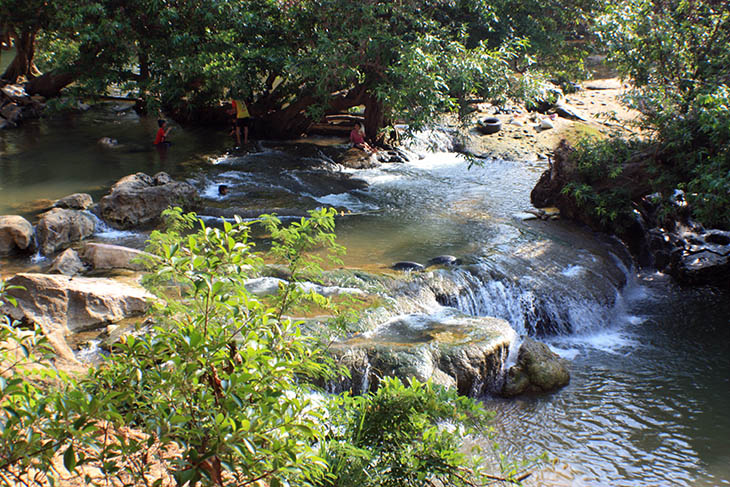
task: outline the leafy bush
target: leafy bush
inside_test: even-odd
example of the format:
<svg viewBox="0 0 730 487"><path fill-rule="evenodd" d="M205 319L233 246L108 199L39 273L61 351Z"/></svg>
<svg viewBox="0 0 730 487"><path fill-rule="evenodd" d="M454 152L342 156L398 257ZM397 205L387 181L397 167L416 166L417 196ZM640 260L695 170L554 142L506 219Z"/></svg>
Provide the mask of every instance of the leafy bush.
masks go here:
<svg viewBox="0 0 730 487"><path fill-rule="evenodd" d="M85 456L76 456L79 449L100 448L96 436L96 427L93 418L103 402L76 389L74 381L67 375L51 366L55 352L39 327L24 330L18 322L12 322L6 315L0 318L0 485L41 485L54 482L59 473L59 466L52 459L63 450L63 464L67 470L72 471L78 463L85 461ZM0 280L0 304L7 303L14 306L17 302L7 292L15 288Z"/></svg>
<svg viewBox="0 0 730 487"><path fill-rule="evenodd" d="M643 115L641 123L647 135L644 141L593 142L579 149L575 157L581 167L599 169L592 179L575 181L564 191L612 221L627 211L632 196L624 194L619 186L606 190L600 190L601 176L611 178L611 167L618 168L634 159L636 150L641 148L650 186L662 196L661 215L670 216L674 210L669 201L676 189L684 190L693 217L703 225L730 229L730 91L727 76L727 66L730 61L730 17L725 9L715 2L625 0L616 4L599 21L602 39L609 50L609 60L616 65L622 75L632 79L634 88L626 98L630 106L641 111ZM621 146L632 148L627 154Z"/></svg>
<svg viewBox="0 0 730 487"><path fill-rule="evenodd" d="M562 193L573 198L579 206L597 218L598 222L606 228L616 227L621 228L628 223L632 211L631 196L626 186L616 182L623 172L625 166L632 156L642 149L646 145L639 141L620 139L594 140L584 139L578 143L574 151L569 154L570 163L576 167L572 180L563 188Z"/></svg>
<svg viewBox="0 0 730 487"><path fill-rule="evenodd" d="M244 282L255 275L262 262L249 239L251 224L238 220L232 224L225 221L220 229L201 226L196 233L181 234L194 220L182 216L179 209L167 212L175 225L170 233L155 232L151 237L150 250L156 251L155 268L148 284L160 299L156 307L157 324L149 334L136 338L130 337L115 347L111 358L83 382L90 391L110 398L108 419L131 426L153 437L161 446L157 461L164 462L180 484L204 480L220 485L246 485L264 481L269 485L304 485L325 466L313 445L321 440L319 406L310 399L312 389L305 379L329 373L330 365L310 339L302 335L297 324L283 315L301 297L295 285L283 286L276 307L267 306L247 290ZM275 241L273 252L287 257L293 277L311 264L304 253L322 245L332 244L333 211L323 210L284 229L274 217L265 219ZM166 446L180 448L180 454L167 459Z"/></svg>

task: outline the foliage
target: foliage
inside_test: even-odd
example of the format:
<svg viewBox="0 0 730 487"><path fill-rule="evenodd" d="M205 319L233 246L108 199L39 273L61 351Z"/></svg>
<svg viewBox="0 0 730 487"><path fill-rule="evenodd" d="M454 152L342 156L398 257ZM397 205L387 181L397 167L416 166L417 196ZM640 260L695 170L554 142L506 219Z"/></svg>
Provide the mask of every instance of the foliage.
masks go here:
<svg viewBox="0 0 730 487"><path fill-rule="evenodd" d="M377 391L361 396L344 395L334 398L329 405L327 442L322 445L322 456L328 460L328 472L317 484L329 487L358 485L363 486L404 486L439 485L463 486L482 485L496 480L517 484L524 471L512 464L503 465L504 477L496 477L483 471L483 460L476 445L471 451L461 450L464 440L471 435L489 435L491 430L485 426L492 417L473 399L458 396L455 391L413 379L406 386L397 378L385 378Z"/></svg>
<svg viewBox="0 0 730 487"><path fill-rule="evenodd" d="M704 225L730 229L730 87L727 66L730 61L730 13L721 2L693 2L685 0L625 0L616 4L599 22L602 40L609 50L610 59L624 76L631 79L634 87L627 97L629 105L643 112L642 125L647 135L645 142L633 141L627 146L644 146L646 165L653 189L661 194L663 200L660 214L671 214L670 199L677 189L684 190L693 217ZM626 194L621 198L620 188L608 199L597 196L594 181L577 181L565 191L586 198L587 205L611 215L620 214L631 204ZM608 161L606 147L619 148L624 142L617 141L586 146L580 152L582 166L588 166L601 159ZM610 165L618 167L627 162L630 156L619 149Z"/></svg>
<svg viewBox="0 0 730 487"><path fill-rule="evenodd" d="M535 56L545 65L554 52L563 60L572 47L571 41L585 36L590 29L592 15L602 10L603 0L563 0L556 6L542 2L464 0L445 2L438 0L396 2L325 0L302 0L288 4L277 0L222 0L215 2L166 2L159 0L134 0L122 3L109 0L89 0L35 9L46 14L42 23L36 15L21 15L17 22L35 23L42 49L39 64L46 70L73 71L77 78L73 90L94 94L104 93L110 87L144 100L149 108L167 107L182 117L232 96L246 99L254 114L272 122L271 130L299 132L303 120L315 119L330 110L344 110L353 106L366 105L366 127L371 132L393 121L402 120L417 128L439 112L460 110L471 97L500 100L521 94L523 83L532 79L529 69Z"/></svg>
<svg viewBox="0 0 730 487"><path fill-rule="evenodd" d="M199 227L198 231L185 235L178 233L193 221L176 210L166 213L178 226L170 233L157 232L152 235L150 249L156 251L154 279L148 281L161 300L157 306L158 321L152 332L137 338L129 337L115 348L110 359L84 382L92 390L111 399L108 419L134 427L152 436L163 447L174 445L181 449L180 455L168 460L161 455L180 483L203 480L220 485L248 485L265 480L269 485L307 485L311 477L326 466L312 445L321 439L320 412L304 379L327 374L330 368L321 351L314 348L311 340L303 336L297 324L283 316L298 297L286 286L276 308L270 308L246 290L245 281L255 275L261 261L249 239L251 222L223 222L222 228ZM333 226L333 212L322 210L284 230L274 217L266 220L281 252L289 258L294 276L307 251L331 243L333 236L324 231Z"/></svg>
<svg viewBox="0 0 730 487"><path fill-rule="evenodd" d="M620 229L630 221L632 209L629 193L625 187L617 182L622 173L624 166L633 154L641 150L646 145L638 141L629 141L620 139L595 140L585 139L579 142L574 151L569 154L570 161L576 168L573 179L563 188L562 193L571 196L581 208L585 209L595 217L601 225L607 228L616 227Z"/></svg>
<svg viewBox="0 0 730 487"><path fill-rule="evenodd" d="M85 455L77 456L78 449L94 448L101 451L95 435L96 427L93 418L102 405L102 401L82 393L71 378L51 365L55 352L40 328L22 329L18 322L11 322L7 316L1 316L0 324L0 485L41 485L47 482L53 482L59 473L58 467L53 461L53 457L63 450L64 467L70 471L86 460ZM7 286L4 281L0 281L0 302L16 306L16 300L7 293L18 286Z"/></svg>
<svg viewBox="0 0 730 487"><path fill-rule="evenodd" d="M157 294L151 328L121 340L103 364L78 381L45 367L30 369L25 366L52 352L38 330L21 332L4 322L0 337L18 346L0 348L5 373L0 381L3 427L0 431L0 480L10 485L14 481L52 485L61 457L64 469L84 476L86 484L162 485L168 472L179 485L350 485L356 480L364 485L418 485L438 479L450 485L469 485L496 480L519 483L519 467L504 465L505 477L486 476L478 467L479 457L459 449L465 434L480 431L490 417L477 402L431 384L413 381L406 387L398 379L386 380L380 391L361 397L318 395L310 379L334 376L333 366L313 340L302 335L299 326L285 315L300 299L310 299L326 307L326 298L301 291L301 286L282 285L272 307L246 290L246 279L258 275L262 260L250 238L251 222L222 222L220 228L205 227L193 214L183 215L179 208L166 211L169 231L152 233L149 248L152 271L145 284ZM336 248L333 231L334 210L317 210L309 217L284 228L276 217L263 218L272 239L272 253L287 262L292 278L317 274L318 264L310 252L323 248ZM36 369L40 378L54 383L35 384ZM98 474L87 476L85 466L92 466Z"/></svg>

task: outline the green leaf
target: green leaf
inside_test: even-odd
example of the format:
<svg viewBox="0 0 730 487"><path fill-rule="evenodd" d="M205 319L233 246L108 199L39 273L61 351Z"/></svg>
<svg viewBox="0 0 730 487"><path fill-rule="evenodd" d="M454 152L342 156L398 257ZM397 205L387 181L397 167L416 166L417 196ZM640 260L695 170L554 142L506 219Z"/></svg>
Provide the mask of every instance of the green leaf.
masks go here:
<svg viewBox="0 0 730 487"><path fill-rule="evenodd" d="M64 466L71 474L75 470L76 464L76 457L73 449L73 445L69 445L64 454L63 459Z"/></svg>

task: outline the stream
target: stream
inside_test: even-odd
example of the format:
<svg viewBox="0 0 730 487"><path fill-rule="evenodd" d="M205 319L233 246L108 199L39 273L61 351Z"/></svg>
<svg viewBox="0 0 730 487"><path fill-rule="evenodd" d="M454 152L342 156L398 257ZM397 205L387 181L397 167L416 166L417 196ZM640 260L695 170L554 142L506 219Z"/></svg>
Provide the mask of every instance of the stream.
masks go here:
<svg viewBox="0 0 730 487"><path fill-rule="evenodd" d="M425 262L438 255L449 254L464 259L461 268L433 270L413 279L423 287L423 292L394 297L398 313L440 314L445 304L473 316L494 316L508 320L519 334L537 334L558 353L571 361L571 384L552 395L512 399L482 398L486 406L496 412L495 428L498 440L509 457L528 458L547 451L555 463L536 472L527 485L568 486L707 486L730 485L730 353L730 294L712 289L682 289L657 272L635 269L620 243L564 221L523 221L514 215L530 208L529 193L547 163L493 160L469 168L469 162L450 151L448 138L435 131L410 148L421 157L404 164L386 164L374 169L345 171L368 184L353 188L332 175L341 141L324 138L288 143L258 140L250 152L227 152L232 140L222 131L173 127L169 153L161 155L150 146L156 129L155 120L140 118L124 104L108 103L78 115L26 123L22 129L0 132L0 214L19 214L31 219L52 200L76 192L89 192L96 202L118 178L139 171L151 174L162 170L193 183L210 207L309 208L334 205L342 214L337 219L338 242L347 248L344 267L397 275L390 267L395 261ZM141 247L145 235L104 229L94 239ZM37 258L25 262L0 260L0 276L20 270L41 268L46 262ZM118 139L120 148L102 148L96 141L105 136ZM217 193L220 184L230 187L226 195Z"/></svg>

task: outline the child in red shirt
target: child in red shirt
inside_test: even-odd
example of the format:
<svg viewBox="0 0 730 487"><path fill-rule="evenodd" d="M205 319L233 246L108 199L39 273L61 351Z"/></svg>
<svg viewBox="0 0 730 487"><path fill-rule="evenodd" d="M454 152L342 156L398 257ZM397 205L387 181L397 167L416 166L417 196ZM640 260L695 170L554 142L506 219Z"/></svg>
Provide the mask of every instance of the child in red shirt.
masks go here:
<svg viewBox="0 0 730 487"><path fill-rule="evenodd" d="M171 145L166 139L172 127L168 127L167 122L163 119L158 119L158 125L159 129L158 129L154 143L154 145L158 145L162 144Z"/></svg>

